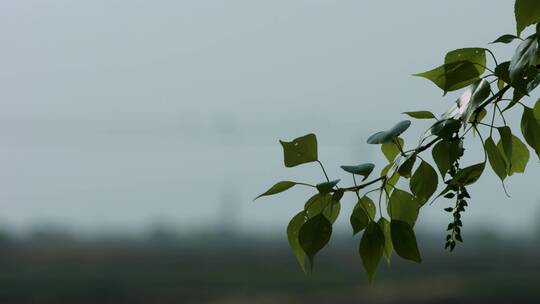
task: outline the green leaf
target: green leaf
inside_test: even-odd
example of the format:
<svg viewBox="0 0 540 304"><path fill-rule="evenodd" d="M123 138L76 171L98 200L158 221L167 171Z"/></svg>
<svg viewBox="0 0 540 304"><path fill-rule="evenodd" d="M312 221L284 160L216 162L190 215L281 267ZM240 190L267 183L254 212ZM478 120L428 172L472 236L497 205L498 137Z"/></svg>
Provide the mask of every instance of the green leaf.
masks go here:
<svg viewBox="0 0 540 304"><path fill-rule="evenodd" d="M466 186L475 183L479 179L482 174L485 167L485 163L479 163L459 170L451 181L449 185L455 185Z"/></svg>
<svg viewBox="0 0 540 304"><path fill-rule="evenodd" d="M438 185L438 176L436 172L430 164L424 161L422 161L417 169L413 175L410 182L410 188L412 192L416 197L421 205L425 204L433 194L436 190Z"/></svg>
<svg viewBox="0 0 540 304"><path fill-rule="evenodd" d="M509 68L509 77L512 82L517 81L524 76L524 72L532 65L534 64L538 47L538 42L535 35L532 35L519 44L510 63Z"/></svg>
<svg viewBox="0 0 540 304"><path fill-rule="evenodd" d="M468 121L470 123L476 124L484 119L487 114L487 112L484 107L479 111L475 111L471 116Z"/></svg>
<svg viewBox="0 0 540 304"><path fill-rule="evenodd" d="M392 193L389 200L388 207L388 213L392 220L398 220L403 221L408 223L413 227L418 216L419 212L420 205L416 199L413 195L405 191L396 188Z"/></svg>
<svg viewBox="0 0 540 304"><path fill-rule="evenodd" d="M441 117L444 119L450 119L450 118L463 121L464 122L468 122L471 118L475 111L480 105L490 94L490 87L489 83L484 78L474 83L467 88L462 95L446 113Z"/></svg>
<svg viewBox="0 0 540 304"><path fill-rule="evenodd" d="M430 129L432 134L445 139L450 139L454 133L458 132L461 126L461 122L459 120L453 119L444 119L436 122Z"/></svg>
<svg viewBox="0 0 540 304"><path fill-rule="evenodd" d="M379 219L378 224L380 228L384 235L385 243L383 250L383 254L388 264L390 264L392 254L393 250L393 246L391 237L391 233L390 222L383 217Z"/></svg>
<svg viewBox="0 0 540 304"><path fill-rule="evenodd" d="M399 180L400 176L395 167L396 167L394 163L390 163L381 170L381 176L387 176L387 179L385 187L386 191L390 193L393 189L393 187ZM393 169L392 174L390 175L388 174L391 169Z"/></svg>
<svg viewBox="0 0 540 304"><path fill-rule="evenodd" d="M374 222L370 222L367 227L364 233L360 242L359 251L360 256L362 260L363 265L365 269L368 274L368 279L371 283L378 266L384 251L385 241L383 232L380 228L378 224Z"/></svg>
<svg viewBox="0 0 540 304"><path fill-rule="evenodd" d="M510 84L516 89L513 92L512 100L503 110L503 112L511 108L516 104L524 97L529 95L540 83L540 74L538 71L533 62L533 64L525 68L526 69L522 72L522 76L517 78L518 79L514 81Z"/></svg>
<svg viewBox="0 0 540 304"><path fill-rule="evenodd" d="M329 182L323 182L316 185L316 187L321 194L325 194L331 192L334 187L339 183L340 179L336 179L338 180L327 181Z"/></svg>
<svg viewBox="0 0 540 304"><path fill-rule="evenodd" d="M507 158L504 153L502 154L504 158L507 165L507 171L509 176L515 173L523 173L525 170L530 157L529 151L527 147L519 138L512 134L512 154L510 162ZM497 145L500 151L504 151L502 140Z"/></svg>
<svg viewBox="0 0 540 304"><path fill-rule="evenodd" d="M535 151L538 157L540 158L540 124L535 117L532 109L528 107L524 107L521 123L521 127L522 133L526 141Z"/></svg>
<svg viewBox="0 0 540 304"><path fill-rule="evenodd" d="M508 44L512 42L512 41L516 39L520 39L519 37L511 34L505 34L496 39L495 41L491 42L491 44L497 43L501 43Z"/></svg>
<svg viewBox="0 0 540 304"><path fill-rule="evenodd" d="M297 184L296 182L288 181L280 181L274 185L269 189L265 192L261 194L254 199L255 200L263 196L267 196L275 194L286 191L287 190Z"/></svg>
<svg viewBox="0 0 540 304"><path fill-rule="evenodd" d="M412 153L412 154L408 156L404 162L399 166L398 171L399 175L405 178L410 178L411 176L412 169L416 160L416 153Z"/></svg>
<svg viewBox="0 0 540 304"><path fill-rule="evenodd" d="M322 213L332 223L334 223L338 216L340 211L340 203L334 201L333 196L327 193L325 194L318 193L313 196L305 203L304 208L305 213L307 218L312 218Z"/></svg>
<svg viewBox="0 0 540 304"><path fill-rule="evenodd" d="M536 67L534 66L524 66L521 73L522 77L518 77L515 79L511 80L509 71L510 67L510 62L509 61L499 64L495 69L494 74L501 80L509 85L514 88L513 97L511 101L503 110L503 112L511 108L523 97L529 95L529 92L533 91L540 83L540 76ZM503 87L498 84L500 90Z"/></svg>
<svg viewBox="0 0 540 304"><path fill-rule="evenodd" d="M448 140L441 140L433 147L432 151L432 155L442 177L444 178L445 175L452 166L457 159L459 155L459 140L446 141Z"/></svg>
<svg viewBox="0 0 540 304"><path fill-rule="evenodd" d="M402 258L420 263L421 259L417 244L416 238L413 230L410 225L406 222L401 221L397 220L391 220L391 236L393 245L396 252Z"/></svg>
<svg viewBox="0 0 540 304"><path fill-rule="evenodd" d="M503 182L507 175L507 173L505 161L502 155L499 150L496 146L491 136L489 138L485 140L484 146L491 166L493 170Z"/></svg>
<svg viewBox="0 0 540 304"><path fill-rule="evenodd" d="M538 99L535 104L533 112L534 112L534 117L535 117L537 121L540 121L540 99Z"/></svg>
<svg viewBox="0 0 540 304"><path fill-rule="evenodd" d="M392 162L395 158L396 156L400 154L400 150L399 148L400 146L403 150L404 145L404 141L403 139L398 137L392 141L381 145L381 150L388 161L388 162ZM399 146L396 143L396 139Z"/></svg>
<svg viewBox="0 0 540 304"><path fill-rule="evenodd" d="M283 148L284 154L284 162L286 167L293 167L305 163L314 162L318 160L317 148L317 142L315 134L309 134L302 137L297 138L290 142L280 141Z"/></svg>
<svg viewBox="0 0 540 304"><path fill-rule="evenodd" d="M332 225L328 219L324 215L321 214L309 219L304 223L300 229L298 238L301 247L308 257L310 261L311 267L312 269L315 255L329 242L332 232Z"/></svg>
<svg viewBox="0 0 540 304"><path fill-rule="evenodd" d="M515 0L515 15L517 30L517 34L520 35L523 30L528 26L536 23L540 21L540 2L536 0Z"/></svg>
<svg viewBox="0 0 540 304"><path fill-rule="evenodd" d="M444 91L445 93L463 88L476 81L485 71L486 61L485 49L481 48L465 48L455 50L448 53L445 58L445 64L432 70L414 75L428 79Z"/></svg>
<svg viewBox="0 0 540 304"><path fill-rule="evenodd" d="M506 171L508 175L511 175L512 170L511 169L512 165L511 161L512 159L513 143L511 128L507 126L497 128L500 136L500 148L498 142L497 146L502 155L503 159L505 162Z"/></svg>
<svg viewBox="0 0 540 304"><path fill-rule="evenodd" d="M428 111L413 111L409 112L405 112L402 114L405 114L413 118L420 119L436 119L435 115L432 112Z"/></svg>
<svg viewBox="0 0 540 304"><path fill-rule="evenodd" d="M410 126L411 122L409 120L405 120L398 123L390 129L386 131L381 131L374 134L369 137L367 141L368 144L382 144L390 142L397 137L407 130Z"/></svg>
<svg viewBox="0 0 540 304"><path fill-rule="evenodd" d="M363 207L358 205L354 208L354 209L350 217L350 223L353 230L353 235L354 235L366 228L370 220Z"/></svg>
<svg viewBox="0 0 540 304"><path fill-rule="evenodd" d="M305 265L305 254L300 244L299 239L299 232L301 228L306 221L306 216L303 210L296 215L292 218L287 227L287 235L289 244L301 268L304 273L306 272Z"/></svg>
<svg viewBox="0 0 540 304"><path fill-rule="evenodd" d="M376 207L373 201L367 196L362 196L358 201L354 208L350 218L350 222L353 229L353 235L361 231L366 227L370 220L374 219L376 212Z"/></svg>
<svg viewBox="0 0 540 304"><path fill-rule="evenodd" d="M333 224L337 219L340 213L341 209L341 205L340 201L331 200L332 204L326 209L324 210L322 214Z"/></svg>
<svg viewBox="0 0 540 304"><path fill-rule="evenodd" d="M371 173L375 167L375 165L371 163L365 163L360 165L352 166L340 166L342 167L340 168L349 173L357 175L360 175L364 177L363 180L365 180Z"/></svg>

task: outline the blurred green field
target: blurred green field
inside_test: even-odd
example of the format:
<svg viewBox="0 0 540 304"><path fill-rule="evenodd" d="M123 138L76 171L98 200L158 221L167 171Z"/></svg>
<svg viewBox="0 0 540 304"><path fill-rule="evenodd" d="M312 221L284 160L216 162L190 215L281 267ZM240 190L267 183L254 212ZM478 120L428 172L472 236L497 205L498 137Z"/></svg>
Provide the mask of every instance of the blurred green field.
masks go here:
<svg viewBox="0 0 540 304"><path fill-rule="evenodd" d="M117 238L82 240L70 238L38 237L3 241L0 247L0 303L353 303L539 303L540 248L535 240L505 240L482 236L477 236L453 253L444 252L440 239L422 238L424 263L418 265L396 259L390 267L383 265L372 286L368 286L356 252L357 240L349 237L339 237L318 257L313 274L303 275L289 251L284 238L257 239L248 237L207 235L194 238L161 237L140 239Z"/></svg>

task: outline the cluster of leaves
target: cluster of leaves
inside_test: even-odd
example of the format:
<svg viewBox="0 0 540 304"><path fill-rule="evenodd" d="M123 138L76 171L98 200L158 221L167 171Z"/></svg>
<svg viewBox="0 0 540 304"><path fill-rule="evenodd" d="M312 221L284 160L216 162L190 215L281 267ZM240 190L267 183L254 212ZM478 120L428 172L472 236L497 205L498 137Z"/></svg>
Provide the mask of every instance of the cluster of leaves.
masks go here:
<svg viewBox="0 0 540 304"><path fill-rule="evenodd" d="M342 200L345 193L352 193L357 201L350 218L353 235L363 232L359 246L359 253L363 265L371 281L382 258L389 262L394 252L403 259L420 262L421 256L417 243L414 228L420 209L431 199L442 197L455 201L454 205L444 209L452 215L445 247L454 250L457 242L462 242L462 215L470 197L467 187L479 179L488 163L504 185L505 179L515 173L523 173L529 160L529 149L519 137L515 135L505 119L505 113L519 104L523 109L520 128L526 143L540 156L540 100L532 107L526 105L522 100L540 84L540 53L538 46L540 39L540 0L516 0L515 13L517 24L517 35L505 34L492 43L518 43L513 58L500 64L491 50L484 48L462 48L447 53L442 65L431 70L414 75L430 80L445 93L465 89L447 112L438 117L429 111L415 111L403 113L413 118L433 121L420 139L418 144L409 149L405 149L405 141L400 136L411 126L411 121L404 120L387 130L375 133L366 140L368 144L380 145L381 150L388 163L383 167L378 176L368 181L375 168L373 163L340 166L345 172L351 174L353 185L346 187L339 186L340 179L330 180L318 156L317 141L315 134L304 135L289 142L280 141L283 149L285 167L293 167L308 163L319 163L326 180L317 184L289 181L278 182L257 198L279 193L298 185L312 187L316 192L290 221L287 230L289 244L302 270L306 271L306 256L312 268L315 255L330 242L333 225L340 213ZM464 138L470 134L479 136L484 153L483 161L462 167L464 151ZM536 32L523 40L519 36L528 25L536 25ZM421 154L430 149L437 171ZM403 184L408 184L408 189L397 188L399 180ZM370 196L374 192L378 198L377 205ZM482 133L486 130L490 134L484 141ZM488 57L495 67L488 68ZM442 190L433 198L440 186Z"/></svg>

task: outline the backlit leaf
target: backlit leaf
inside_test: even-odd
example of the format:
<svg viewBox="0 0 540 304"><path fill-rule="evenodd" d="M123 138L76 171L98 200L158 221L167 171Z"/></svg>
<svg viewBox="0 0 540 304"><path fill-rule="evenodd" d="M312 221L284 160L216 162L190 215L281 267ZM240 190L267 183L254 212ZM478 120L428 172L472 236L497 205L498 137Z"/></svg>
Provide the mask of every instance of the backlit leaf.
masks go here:
<svg viewBox="0 0 540 304"><path fill-rule="evenodd" d="M381 145L381 149L385 157L388 161L388 162L392 162L399 153L400 155L400 150L399 148L400 146L403 150L404 145L404 141L403 139L398 137L399 138L395 138L393 141Z"/></svg>
<svg viewBox="0 0 540 304"><path fill-rule="evenodd" d="M413 227L418 216L419 212L420 205L415 197L411 194L405 191L398 189L394 189L390 197L388 205L388 213L392 220L398 220L403 221L408 223Z"/></svg>
<svg viewBox="0 0 540 304"><path fill-rule="evenodd" d="M319 193L314 195L305 203L304 208L305 214L307 218L312 218L322 213L332 223L334 223L338 216L340 211L340 203L334 201L333 196L328 193L324 194Z"/></svg>
<svg viewBox="0 0 540 304"><path fill-rule="evenodd" d="M530 153L527 147L519 138L512 134L512 155L510 163L503 152L502 154L507 164L507 171L509 176L515 173L523 173L525 170L530 157ZM497 145L500 151L505 151L501 140Z"/></svg>
<svg viewBox="0 0 540 304"><path fill-rule="evenodd" d="M503 156L498 149L493 141L492 137L488 137L490 138L486 139L484 144L488 158L488 159L493 170L503 182L507 175L506 165Z"/></svg>

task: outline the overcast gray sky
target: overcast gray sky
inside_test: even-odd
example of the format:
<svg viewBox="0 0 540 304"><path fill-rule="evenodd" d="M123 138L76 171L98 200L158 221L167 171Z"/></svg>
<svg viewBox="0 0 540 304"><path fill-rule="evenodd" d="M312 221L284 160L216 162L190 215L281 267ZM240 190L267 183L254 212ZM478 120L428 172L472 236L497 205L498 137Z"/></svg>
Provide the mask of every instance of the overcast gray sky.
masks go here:
<svg viewBox="0 0 540 304"><path fill-rule="evenodd" d="M320 182L322 177L317 167L308 165L285 170L278 139L291 139L309 132L318 133L320 157L333 177L347 178L338 168L340 164L370 161L383 165L378 147L365 145L367 136L404 118L399 113L407 110L430 109L441 114L458 95L452 93L443 99L440 90L425 80L409 76L440 64L446 52L459 47L485 46L501 34L515 32L512 1L465 0L451 1L331 1L327 0L217 1L96 1L38 0L0 2L0 225L22 231L40 223L59 223L87 233L108 229L137 231L157 223L170 223L190 232L228 222L245 231L282 231L291 216L301 209L309 193L303 189L295 189L278 197L252 202L252 198L276 181L286 179ZM489 228L503 233L531 231L539 215L538 160L532 153L527 175L511 177L507 186L512 197L506 199L497 178L490 171L471 191L473 199L464 219L467 226ZM421 228L443 230L449 220L443 210L445 201L422 210ZM414 140L427 125L417 122L408 132L407 139ZM502 59L510 57L512 47L493 47ZM346 213L355 202L351 196L344 201ZM341 225L346 226L348 216L341 216Z"/></svg>

